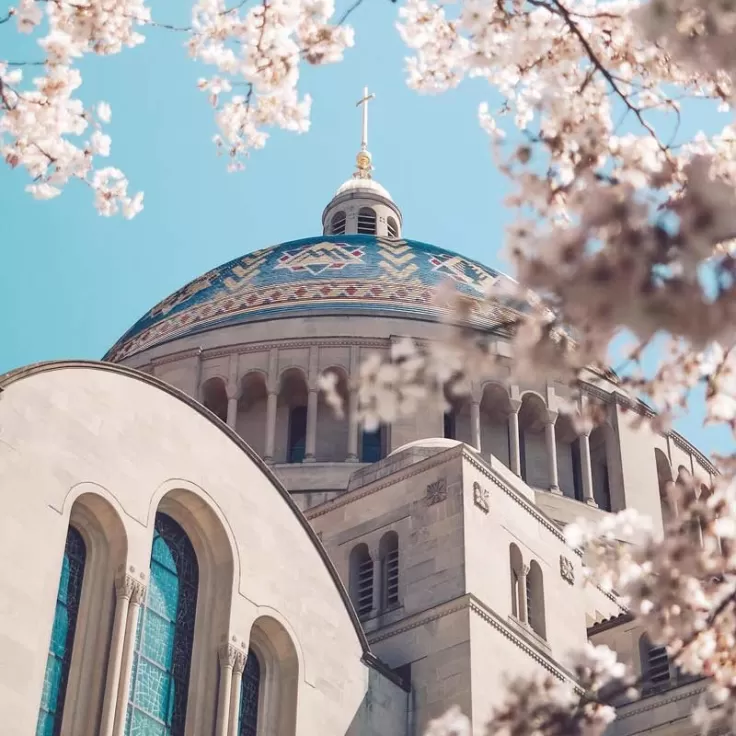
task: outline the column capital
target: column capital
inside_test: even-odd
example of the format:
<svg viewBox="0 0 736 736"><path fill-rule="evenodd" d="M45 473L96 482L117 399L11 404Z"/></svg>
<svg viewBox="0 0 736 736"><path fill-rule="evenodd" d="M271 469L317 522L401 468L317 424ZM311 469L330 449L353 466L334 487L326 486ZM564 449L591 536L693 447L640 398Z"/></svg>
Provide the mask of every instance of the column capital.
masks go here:
<svg viewBox="0 0 736 736"><path fill-rule="evenodd" d="M530 566L527 564L522 564L520 570L520 576L522 577L527 577L530 571Z"/></svg>
<svg viewBox="0 0 736 736"><path fill-rule="evenodd" d="M218 654L220 663L222 667L228 667L234 670L238 667L238 663L241 662L240 667L240 671L242 672L244 664L245 654L240 648L229 642L226 642L219 647Z"/></svg>
<svg viewBox="0 0 736 736"><path fill-rule="evenodd" d="M522 404L522 400L514 398L509 398L509 403L511 411L509 412L512 414L518 414Z"/></svg>
<svg viewBox="0 0 736 736"><path fill-rule="evenodd" d="M554 425L558 416L558 412L547 408L544 418L545 424L550 425Z"/></svg>
<svg viewBox="0 0 736 736"><path fill-rule="evenodd" d="M228 381L226 385L226 393L228 400L239 399L241 395L242 391L241 387L239 382Z"/></svg>
<svg viewBox="0 0 736 736"><path fill-rule="evenodd" d="M140 605L144 598L146 591L146 587L143 582L129 574L125 574L118 577L115 582L116 593L118 598L126 598L132 602Z"/></svg>

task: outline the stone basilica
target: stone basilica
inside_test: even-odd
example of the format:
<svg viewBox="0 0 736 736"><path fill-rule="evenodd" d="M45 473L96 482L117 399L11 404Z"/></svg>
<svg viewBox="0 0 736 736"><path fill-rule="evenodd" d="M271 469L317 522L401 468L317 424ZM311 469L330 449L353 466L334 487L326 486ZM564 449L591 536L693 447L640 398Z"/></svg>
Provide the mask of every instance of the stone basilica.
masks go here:
<svg viewBox="0 0 736 736"><path fill-rule="evenodd" d="M370 353L386 354L402 336L427 341L443 338L435 295L448 279L475 305L474 328L487 333L522 309L511 300L483 301L485 287L505 276L443 248L406 239L400 208L370 173L370 158L364 144L355 175L340 187L322 214L323 234L254 251L204 274L148 311L99 361L38 363L0 376L0 483L4 491L0 547L4 560L0 606L0 708L3 736L421 736L429 720L456 704L480 727L511 677L542 670L563 681L570 679L564 655L588 641L608 644L645 676L644 697L621 708L612 735L694 733L687 717L704 686L677 673L662 649L651 645L616 599L583 580L581 557L562 540L565 523L632 507L662 522L661 490L683 466L708 487L714 469L706 458L679 435L633 428L623 409L650 410L619 390L615 375L589 374L586 395L605 402L608 419L591 433L578 436L560 407L568 398L565 387L550 381L520 386L510 379L476 385L446 413L438 404L369 433L357 422L356 380L361 363ZM335 371L347 411L340 419L323 400L318 380L326 370ZM514 358L500 330L494 348L510 366Z"/></svg>

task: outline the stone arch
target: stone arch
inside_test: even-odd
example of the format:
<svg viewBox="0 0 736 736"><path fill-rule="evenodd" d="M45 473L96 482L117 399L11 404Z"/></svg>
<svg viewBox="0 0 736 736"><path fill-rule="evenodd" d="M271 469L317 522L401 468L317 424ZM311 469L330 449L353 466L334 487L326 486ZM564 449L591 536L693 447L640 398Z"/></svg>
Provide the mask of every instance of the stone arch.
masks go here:
<svg viewBox="0 0 736 736"><path fill-rule="evenodd" d="M69 525L78 531L86 547L86 555L80 600L65 699L64 715L61 731L61 736L71 736L87 729L90 723L99 724L102 712L105 679L99 675L106 670L108 643L110 639L116 599L115 590L115 574L120 568L125 569L128 543L126 531L120 516L110 502L93 490L86 490L92 484L82 484L74 490L81 491L72 502L69 514Z"/></svg>
<svg viewBox="0 0 736 736"><path fill-rule="evenodd" d="M674 518L677 514L677 507L674 492L674 480L669 460L663 451L656 447L654 451L658 484L661 513L663 522L666 522Z"/></svg>
<svg viewBox="0 0 736 736"><path fill-rule="evenodd" d="M515 543L511 543L509 550L510 585L511 591L511 611L513 616L522 621L525 619L525 599L526 591L522 590L521 586L521 582L523 578L523 560L520 549Z"/></svg>
<svg viewBox="0 0 736 736"><path fill-rule="evenodd" d="M482 387L480 406L480 446L483 456L493 455L505 465L510 468L509 417L512 410L508 391L504 386L496 382L487 382Z"/></svg>
<svg viewBox="0 0 736 736"><path fill-rule="evenodd" d="M373 611L373 589L375 584L373 570L373 561L368 546L364 543L359 543L352 548L349 557L349 591L351 600L359 618L366 618Z"/></svg>
<svg viewBox="0 0 736 736"><path fill-rule="evenodd" d="M242 377L240 383L241 392L238 402L236 425L236 432L261 456L265 455L265 429L266 424L268 392L266 374L259 370L251 370Z"/></svg>
<svg viewBox="0 0 736 736"><path fill-rule="evenodd" d="M220 376L215 376L206 380L203 384L201 390L202 404L223 422L227 422L227 413L228 401L226 385L226 381Z"/></svg>
<svg viewBox="0 0 736 736"><path fill-rule="evenodd" d="M298 650L287 629L276 618L266 615L256 619L250 631L249 651L258 658L260 669L260 684L258 696L258 736L293 736L296 731L298 689L300 678L300 666Z"/></svg>
<svg viewBox="0 0 736 736"><path fill-rule="evenodd" d="M306 373L301 368L293 366L284 370L280 376L277 410L275 456L276 462L298 463L303 461L306 451L308 384Z"/></svg>
<svg viewBox="0 0 736 736"><path fill-rule="evenodd" d="M543 574L540 565L536 560L532 560L529 567L529 571L527 577L527 598L528 620L530 626L534 632L538 634L541 638L546 639L546 619Z"/></svg>
<svg viewBox="0 0 736 736"><path fill-rule="evenodd" d="M340 398L342 406L342 416L339 416L333 407L327 404L324 392L320 391L317 406L316 459L320 461L331 462L340 462L346 459L348 452L348 434L350 390L348 373L343 366L333 365L324 370L324 374L334 374L337 380L335 388Z"/></svg>
<svg viewBox="0 0 736 736"><path fill-rule="evenodd" d="M377 217L375 209L371 207L361 207L358 212L357 221L357 233L362 234L375 235L377 226Z"/></svg>
<svg viewBox="0 0 736 736"><path fill-rule="evenodd" d="M583 501L583 489L581 460L579 439L575 430L572 417L568 414L559 413L555 423L555 431L558 473L558 481L561 492L567 497Z"/></svg>
<svg viewBox="0 0 736 736"><path fill-rule="evenodd" d="M217 688L218 668L217 658L211 656L221 642L222 635L228 633L233 594L237 583L235 558L231 535L210 503L199 494L187 489L175 488L165 492L155 506L155 512L148 516L151 535L156 514L160 512L170 516L185 532L194 548L199 568L199 575L193 646L188 690L187 733L200 733L206 731L206 724L214 722L216 699L198 697L196 693L215 693Z"/></svg>
<svg viewBox="0 0 736 736"><path fill-rule="evenodd" d="M345 210L339 210L333 214L330 220L329 235L341 235L345 233L346 227L346 221L347 219Z"/></svg>
<svg viewBox="0 0 736 736"><path fill-rule="evenodd" d="M532 487L548 489L551 484L549 468L549 461L544 430L547 419L547 406L542 396L533 391L525 391L521 398L521 405L519 411L519 434L521 478Z"/></svg>

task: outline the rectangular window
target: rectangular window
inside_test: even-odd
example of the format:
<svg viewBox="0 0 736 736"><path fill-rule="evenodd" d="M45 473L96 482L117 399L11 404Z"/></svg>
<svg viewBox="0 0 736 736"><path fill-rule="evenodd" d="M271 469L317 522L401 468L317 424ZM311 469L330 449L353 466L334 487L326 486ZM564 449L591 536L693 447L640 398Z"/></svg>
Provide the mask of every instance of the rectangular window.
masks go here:
<svg viewBox="0 0 736 736"><path fill-rule="evenodd" d="M304 460L305 453L307 414L307 407L303 406L291 408L289 419L289 439L287 455L287 463L300 463Z"/></svg>

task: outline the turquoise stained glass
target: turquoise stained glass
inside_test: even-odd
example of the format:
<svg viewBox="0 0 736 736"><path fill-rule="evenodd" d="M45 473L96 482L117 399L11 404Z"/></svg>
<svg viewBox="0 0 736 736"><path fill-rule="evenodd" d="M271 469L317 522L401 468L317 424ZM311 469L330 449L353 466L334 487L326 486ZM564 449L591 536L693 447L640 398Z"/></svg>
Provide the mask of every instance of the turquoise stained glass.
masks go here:
<svg viewBox="0 0 736 736"><path fill-rule="evenodd" d="M239 736L256 736L257 732L259 695L260 689L260 664L253 651L249 650L242 679L240 706L240 717Z"/></svg>
<svg viewBox="0 0 736 736"><path fill-rule="evenodd" d="M74 527L70 526L67 534L51 638L36 732L36 736L58 736L61 730L65 698L83 579L86 556L86 547L80 534Z"/></svg>
<svg viewBox="0 0 736 736"><path fill-rule="evenodd" d="M183 736L184 732L198 587L198 566L196 556L190 541L183 529L167 515L158 512L156 516L148 593L139 618L125 732L126 736Z"/></svg>

